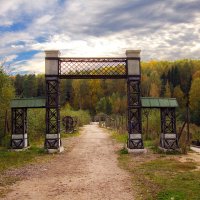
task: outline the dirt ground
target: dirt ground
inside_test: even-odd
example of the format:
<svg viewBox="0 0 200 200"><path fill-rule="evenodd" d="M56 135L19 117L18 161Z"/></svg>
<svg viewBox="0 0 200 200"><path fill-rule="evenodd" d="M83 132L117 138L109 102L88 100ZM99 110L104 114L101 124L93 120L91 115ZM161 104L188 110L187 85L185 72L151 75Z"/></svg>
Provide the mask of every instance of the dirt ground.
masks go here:
<svg viewBox="0 0 200 200"><path fill-rule="evenodd" d="M134 199L134 195L131 186L131 182L129 173L119 168L118 165L116 150L116 146L105 130L100 128L96 124L92 124L83 127L81 131L81 136L76 138L64 139L62 144L68 149L69 142L67 140L72 139L71 150L56 156L47 163L42 163L34 164L21 169L21 175L24 176L23 180L17 182L8 188L10 191L4 199L7 200L15 200L19 199L24 200L52 200L50 199L59 200L91 200L118 200L116 199L125 200Z"/></svg>

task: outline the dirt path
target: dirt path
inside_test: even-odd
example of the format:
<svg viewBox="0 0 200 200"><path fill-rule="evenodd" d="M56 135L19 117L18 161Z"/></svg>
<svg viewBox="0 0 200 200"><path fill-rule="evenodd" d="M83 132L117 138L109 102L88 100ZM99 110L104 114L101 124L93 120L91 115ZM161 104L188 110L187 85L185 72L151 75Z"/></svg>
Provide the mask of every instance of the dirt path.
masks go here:
<svg viewBox="0 0 200 200"><path fill-rule="evenodd" d="M18 182L11 187L11 192L3 199L10 200L20 199L23 200L52 200L50 199L59 200L83 200L81 199L88 200L118 200L116 199L125 200L134 199L131 189L131 182L128 174L117 166L117 156L115 153L115 148L113 142L105 132L105 130L99 128L96 124L88 125L83 128L81 136L77 138L74 148L69 152L65 152L51 160L50 163L34 167L30 170L26 179Z"/></svg>

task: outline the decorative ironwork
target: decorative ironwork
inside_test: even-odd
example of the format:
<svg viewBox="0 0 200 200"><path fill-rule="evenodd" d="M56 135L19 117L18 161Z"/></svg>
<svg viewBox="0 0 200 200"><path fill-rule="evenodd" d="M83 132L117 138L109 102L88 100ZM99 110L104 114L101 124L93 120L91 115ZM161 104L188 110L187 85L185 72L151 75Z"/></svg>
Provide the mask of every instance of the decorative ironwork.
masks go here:
<svg viewBox="0 0 200 200"><path fill-rule="evenodd" d="M109 78L113 77L118 78L125 78L127 75L127 71L126 58L59 58L58 63L59 61L59 77L72 78L78 77L83 78L103 78L109 77Z"/></svg>
<svg viewBox="0 0 200 200"><path fill-rule="evenodd" d="M179 148L178 143L178 139L176 129L176 121L175 108L161 108L161 133L160 146L165 149L170 149L174 150Z"/></svg>
<svg viewBox="0 0 200 200"><path fill-rule="evenodd" d="M60 136L60 117L59 98L59 79L56 77L46 77L46 96L47 94L46 103L46 132L45 147L48 149L55 149L59 148L61 143Z"/></svg>
<svg viewBox="0 0 200 200"><path fill-rule="evenodd" d="M141 109L140 90L140 80L128 79L127 83L128 109L128 134L129 132L128 145L127 143L128 148L133 149L143 149L142 133L141 114Z"/></svg>
<svg viewBox="0 0 200 200"><path fill-rule="evenodd" d="M14 149L21 149L28 146L27 131L27 109L25 108L12 108L12 130L11 147Z"/></svg>
<svg viewBox="0 0 200 200"><path fill-rule="evenodd" d="M63 117L62 121L63 125L65 128L66 133L73 133L75 130L75 128L77 124L77 118L69 116L64 116L66 117Z"/></svg>

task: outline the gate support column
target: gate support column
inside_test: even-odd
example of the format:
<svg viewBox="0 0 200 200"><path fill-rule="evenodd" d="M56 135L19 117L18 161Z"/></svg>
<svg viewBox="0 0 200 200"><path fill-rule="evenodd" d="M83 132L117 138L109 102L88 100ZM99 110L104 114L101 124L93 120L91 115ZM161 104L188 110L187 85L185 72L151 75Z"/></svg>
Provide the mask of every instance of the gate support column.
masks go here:
<svg viewBox="0 0 200 200"><path fill-rule="evenodd" d="M14 149L20 149L27 148L28 146L27 129L27 109L25 108L12 108L12 115L11 119L12 123L12 129L11 144L11 148Z"/></svg>
<svg viewBox="0 0 200 200"><path fill-rule="evenodd" d="M144 152L144 149L142 137L142 123L141 112L140 83L141 76L140 63L140 50L128 50L126 51L127 61L127 68L128 72L127 89L128 109L128 138L127 145L129 152Z"/></svg>
<svg viewBox="0 0 200 200"><path fill-rule="evenodd" d="M176 129L176 121L175 108L161 108L160 112L161 116L161 133L160 144L160 148L165 151L172 150L177 150L179 149L178 140Z"/></svg>
<svg viewBox="0 0 200 200"><path fill-rule="evenodd" d="M59 51L45 51L46 55L45 62L45 68L46 88L46 130L45 145L45 149L50 153L60 152L63 151L63 147L61 146L60 129L60 99L59 86L58 69L59 71L58 61Z"/></svg>

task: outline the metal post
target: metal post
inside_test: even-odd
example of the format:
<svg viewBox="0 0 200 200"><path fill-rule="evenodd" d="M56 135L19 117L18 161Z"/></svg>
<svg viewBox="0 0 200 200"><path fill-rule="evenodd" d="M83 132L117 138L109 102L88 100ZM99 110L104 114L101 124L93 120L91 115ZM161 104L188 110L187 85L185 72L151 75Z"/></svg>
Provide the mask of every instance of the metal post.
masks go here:
<svg viewBox="0 0 200 200"><path fill-rule="evenodd" d="M11 148L16 149L22 149L28 147L27 127L27 109L25 108L12 108L12 114L11 119L12 117L12 129L11 144Z"/></svg>
<svg viewBox="0 0 200 200"><path fill-rule="evenodd" d="M128 109L128 138L127 145L128 149L144 149L142 137L142 128L141 107L141 98L140 83L141 77L140 56L140 50L128 50L126 51L127 61L127 73L128 77L127 82L127 89Z"/></svg>
<svg viewBox="0 0 200 200"><path fill-rule="evenodd" d="M59 51L46 51L45 66L46 87L46 132L45 145L45 149L47 149L49 153L60 152L64 149L61 147L60 128L60 100L59 83L60 83L58 75L58 61Z"/></svg>
<svg viewBox="0 0 200 200"><path fill-rule="evenodd" d="M175 150L179 148L178 143L178 139L176 129L176 121L175 108L161 108L161 134L160 143L160 147L166 150Z"/></svg>
<svg viewBox="0 0 200 200"><path fill-rule="evenodd" d="M138 80L132 80L130 77L127 82L127 89L128 109L128 143L127 145L129 149L142 149L144 148L142 138L142 129L141 110L140 90L140 81Z"/></svg>
<svg viewBox="0 0 200 200"><path fill-rule="evenodd" d="M45 148L49 150L52 149L59 149L61 145L60 134L60 114L59 95L59 79L56 77L46 77L46 97L47 95L46 102L46 131Z"/></svg>

